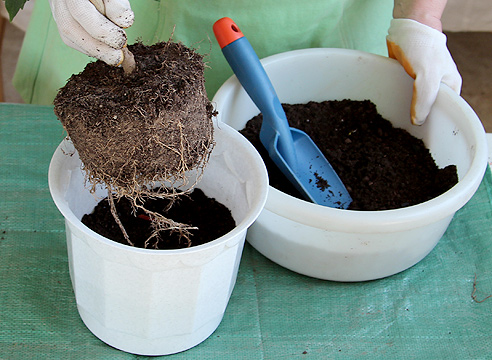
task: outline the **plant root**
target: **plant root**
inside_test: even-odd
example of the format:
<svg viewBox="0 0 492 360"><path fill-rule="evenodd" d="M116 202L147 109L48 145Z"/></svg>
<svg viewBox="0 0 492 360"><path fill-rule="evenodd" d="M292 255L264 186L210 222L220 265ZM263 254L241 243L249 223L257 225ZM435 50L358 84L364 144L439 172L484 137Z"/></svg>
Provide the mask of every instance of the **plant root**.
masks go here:
<svg viewBox="0 0 492 360"><path fill-rule="evenodd" d="M166 217L158 213L154 212L150 212L145 209L142 210L146 211L151 221L153 230L152 234L145 242L145 248L154 247L152 248L158 249L158 245L161 240L162 242L161 232L166 231L170 231L171 233L178 232L179 234L179 242L183 241L183 247L189 247L192 245L191 236L190 230L197 230L198 228L193 226L173 221L173 220ZM151 243L153 239L153 246Z"/></svg>
<svg viewBox="0 0 492 360"><path fill-rule="evenodd" d="M110 205L111 213L113 216L116 222L123 234L126 240L130 246L134 246L134 244L130 239L117 213L116 208L114 202L114 200L111 189L108 188L108 200Z"/></svg>
<svg viewBox="0 0 492 360"><path fill-rule="evenodd" d="M490 298L492 298L492 294L487 296L481 300L478 300L475 294L477 290L477 276L475 272L475 275L473 285L473 290L471 296L474 301L478 303L481 303L485 301Z"/></svg>

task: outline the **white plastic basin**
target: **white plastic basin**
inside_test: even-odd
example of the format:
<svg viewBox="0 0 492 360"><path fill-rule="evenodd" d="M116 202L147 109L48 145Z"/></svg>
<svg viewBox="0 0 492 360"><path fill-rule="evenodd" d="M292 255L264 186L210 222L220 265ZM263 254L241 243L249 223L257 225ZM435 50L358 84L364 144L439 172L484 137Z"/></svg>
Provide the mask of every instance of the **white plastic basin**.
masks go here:
<svg viewBox="0 0 492 360"><path fill-rule="evenodd" d="M400 209L379 211L361 211L343 210L320 206L288 195L271 187L265 207L248 232L247 239L260 253L280 265L298 273L322 279L338 281L363 281L385 277L407 269L423 259L435 246L446 230L455 213L472 197L481 182L487 163L487 147L484 129L478 117L466 102L449 88L442 85L434 106L425 124L419 127L412 125L409 116L413 82L396 60L355 50L335 49L307 49L283 53L266 58L262 62L277 92L282 103L304 103L310 101L339 100L370 100L376 104L380 114L395 126L403 128L424 141L440 168L453 164L457 166L459 183L442 195L424 203ZM259 111L234 76L224 83L213 99L218 113L218 120L240 130Z"/></svg>

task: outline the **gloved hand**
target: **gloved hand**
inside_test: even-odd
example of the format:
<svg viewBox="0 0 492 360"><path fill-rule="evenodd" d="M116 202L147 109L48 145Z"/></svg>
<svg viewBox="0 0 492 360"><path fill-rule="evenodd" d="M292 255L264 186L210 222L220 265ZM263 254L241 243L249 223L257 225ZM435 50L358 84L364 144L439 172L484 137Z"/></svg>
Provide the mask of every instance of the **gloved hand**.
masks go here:
<svg viewBox="0 0 492 360"><path fill-rule="evenodd" d="M101 60L110 65L117 66L123 62L126 51L127 38L124 29L130 27L133 23L134 16L128 0L49 0L53 16L61 36L65 44L87 55Z"/></svg>
<svg viewBox="0 0 492 360"><path fill-rule="evenodd" d="M435 101L441 81L459 94L461 90L462 80L455 63L446 46L446 36L440 31L411 19L393 19L388 31L387 42L389 56L399 61L410 76L414 78L413 97L411 107L411 120L414 125L423 125Z"/></svg>

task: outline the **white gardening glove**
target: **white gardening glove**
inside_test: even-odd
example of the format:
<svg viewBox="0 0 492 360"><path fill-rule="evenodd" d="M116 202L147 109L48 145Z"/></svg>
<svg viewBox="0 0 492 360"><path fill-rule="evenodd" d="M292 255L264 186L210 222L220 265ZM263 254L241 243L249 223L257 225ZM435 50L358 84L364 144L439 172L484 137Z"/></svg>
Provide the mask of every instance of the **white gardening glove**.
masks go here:
<svg viewBox="0 0 492 360"><path fill-rule="evenodd" d="M53 16L58 28L60 34L65 44L89 56L94 57L103 61L110 65L117 66L123 62L127 39L124 29L129 27L133 24L134 15L132 11L128 0L49 0Z"/></svg>
<svg viewBox="0 0 492 360"><path fill-rule="evenodd" d="M393 19L388 32L387 41L389 56L399 61L410 76L415 79L413 89L413 97L410 111L412 123L416 125L423 125L435 101L441 82L447 85L460 95L462 80L455 63L446 46L446 36L440 31L411 19Z"/></svg>

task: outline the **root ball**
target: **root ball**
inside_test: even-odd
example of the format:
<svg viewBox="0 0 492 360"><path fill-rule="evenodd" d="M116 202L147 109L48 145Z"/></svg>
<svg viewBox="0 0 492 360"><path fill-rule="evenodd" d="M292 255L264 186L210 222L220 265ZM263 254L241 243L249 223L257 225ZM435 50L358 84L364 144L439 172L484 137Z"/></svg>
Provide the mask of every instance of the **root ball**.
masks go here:
<svg viewBox="0 0 492 360"><path fill-rule="evenodd" d="M202 56L181 44L170 41L150 46L140 44L130 45L129 49L134 55L138 69L126 76L122 69L112 67L100 61L92 62L79 74L72 76L54 99L55 113L63 125L79 154L91 184L104 184L116 191L117 195L134 196L143 191L142 184L173 179L182 180L186 171L193 168L203 166L213 145L212 107L205 91L203 74L204 64Z"/></svg>
<svg viewBox="0 0 492 360"><path fill-rule="evenodd" d="M77 150L92 189L101 184L108 188L108 198L114 210L114 201L122 197L129 198L134 207L146 211L152 219L156 232L152 237L159 237L159 232L166 230L179 232L186 238L191 225L177 223L143 207L144 198L152 197L174 199L182 192L191 191L195 183L188 184L187 171L196 168L200 174L206 164L213 145L213 108L207 96L204 84L204 63L201 55L179 43L170 41L148 46L138 43L127 47L135 57L136 69L129 74L125 74L123 69L110 66L100 61L91 62L80 74L73 75L59 92L54 101L54 110ZM130 246L132 243L121 224L119 225ZM186 185L188 190L177 192L175 187ZM113 215L118 223L118 214Z"/></svg>

